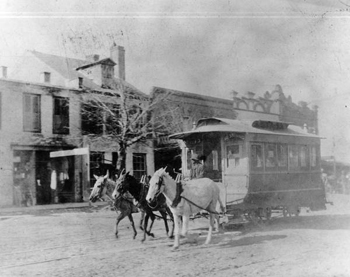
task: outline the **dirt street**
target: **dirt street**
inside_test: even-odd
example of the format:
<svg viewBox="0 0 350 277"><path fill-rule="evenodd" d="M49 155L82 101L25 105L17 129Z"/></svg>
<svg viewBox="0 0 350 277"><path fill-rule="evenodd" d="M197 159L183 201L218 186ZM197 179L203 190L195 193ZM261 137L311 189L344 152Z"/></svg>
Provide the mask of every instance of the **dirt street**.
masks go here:
<svg viewBox="0 0 350 277"><path fill-rule="evenodd" d="M317 277L328 276L350 276L350 196L333 195L334 204L325 211L308 213L303 209L301 216L289 218L275 217L268 223L235 228L214 234L211 245L204 246L207 222L203 217L190 222L190 235L187 240L183 239L179 250L171 252L172 241L166 237L163 222L158 219L154 225L155 238L147 238L147 242L141 243L142 233L138 228L138 237L134 240L128 219L124 219L120 224L119 231L120 236L118 240L114 237L115 212L106 210L89 210L57 213L49 212L32 215L0 216L0 276L141 276L289 276L313 276ZM139 213L133 217L138 226Z"/></svg>

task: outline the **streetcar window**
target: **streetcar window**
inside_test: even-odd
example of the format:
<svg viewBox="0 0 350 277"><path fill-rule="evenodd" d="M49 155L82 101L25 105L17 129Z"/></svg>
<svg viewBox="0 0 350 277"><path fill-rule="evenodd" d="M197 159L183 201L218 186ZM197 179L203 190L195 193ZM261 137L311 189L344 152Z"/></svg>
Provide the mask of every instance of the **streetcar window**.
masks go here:
<svg viewBox="0 0 350 277"><path fill-rule="evenodd" d="M307 168L308 166L308 151L307 146L303 145L304 146L300 146L300 166L303 168Z"/></svg>
<svg viewBox="0 0 350 277"><path fill-rule="evenodd" d="M187 156L186 154L187 158L186 156L187 160L187 170L190 170L191 168L191 161L192 153L191 149L186 148L187 150Z"/></svg>
<svg viewBox="0 0 350 277"><path fill-rule="evenodd" d="M219 170L219 163L218 152L217 150L213 150L212 153L212 157L213 161L212 166L213 164L213 170Z"/></svg>
<svg viewBox="0 0 350 277"><path fill-rule="evenodd" d="M266 168L272 168L276 167L276 155L277 157L276 150L276 144L266 144L265 160L265 164Z"/></svg>
<svg viewBox="0 0 350 277"><path fill-rule="evenodd" d="M290 145L289 148L289 165L291 169L295 169L299 167L298 148L300 148L296 145Z"/></svg>
<svg viewBox="0 0 350 277"><path fill-rule="evenodd" d="M316 146L311 146L310 149L310 161L311 167L316 167L317 165L317 151Z"/></svg>
<svg viewBox="0 0 350 277"><path fill-rule="evenodd" d="M288 151L287 145L283 144L278 144L277 147L277 158L278 166L281 167L287 167L288 153L287 155Z"/></svg>
<svg viewBox="0 0 350 277"><path fill-rule="evenodd" d="M251 167L254 169L258 170L262 170L263 168L263 150L262 145L254 144L251 147Z"/></svg>
<svg viewBox="0 0 350 277"><path fill-rule="evenodd" d="M229 145L226 147L227 161L227 167L235 167L239 166L240 156L240 147L237 143L236 145Z"/></svg>

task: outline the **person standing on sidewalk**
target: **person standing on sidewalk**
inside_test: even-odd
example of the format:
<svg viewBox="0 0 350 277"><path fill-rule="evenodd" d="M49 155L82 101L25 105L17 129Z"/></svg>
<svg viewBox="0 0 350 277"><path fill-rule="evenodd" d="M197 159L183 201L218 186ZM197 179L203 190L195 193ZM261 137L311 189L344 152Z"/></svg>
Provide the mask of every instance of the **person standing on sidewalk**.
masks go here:
<svg viewBox="0 0 350 277"><path fill-rule="evenodd" d="M36 203L33 190L32 177L32 172L31 167L29 162L28 161L25 165L24 170L22 174L22 182L21 186L22 200L22 206L28 206L28 202L30 202L30 205L35 205Z"/></svg>

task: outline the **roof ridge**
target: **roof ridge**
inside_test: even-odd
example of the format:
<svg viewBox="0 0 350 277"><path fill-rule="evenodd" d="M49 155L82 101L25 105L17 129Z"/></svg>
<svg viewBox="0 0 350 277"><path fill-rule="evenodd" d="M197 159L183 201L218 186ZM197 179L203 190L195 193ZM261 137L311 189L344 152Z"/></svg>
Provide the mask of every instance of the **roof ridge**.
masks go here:
<svg viewBox="0 0 350 277"><path fill-rule="evenodd" d="M88 62L85 60L76 58L65 56L58 55L54 54L47 53L39 51L38 51L34 49L35 50L29 50L27 51L31 52L35 54L36 53L43 55L51 56L63 59L68 59L84 62Z"/></svg>

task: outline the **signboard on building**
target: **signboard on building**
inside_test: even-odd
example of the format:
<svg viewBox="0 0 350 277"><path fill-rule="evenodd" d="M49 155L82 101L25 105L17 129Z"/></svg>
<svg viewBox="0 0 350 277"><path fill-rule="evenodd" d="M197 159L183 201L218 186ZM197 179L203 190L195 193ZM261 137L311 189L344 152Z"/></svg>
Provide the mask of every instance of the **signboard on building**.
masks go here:
<svg viewBox="0 0 350 277"><path fill-rule="evenodd" d="M63 150L50 152L50 158L63 157L69 156L84 155L89 155L89 148L74 148L76 149L68 150Z"/></svg>

